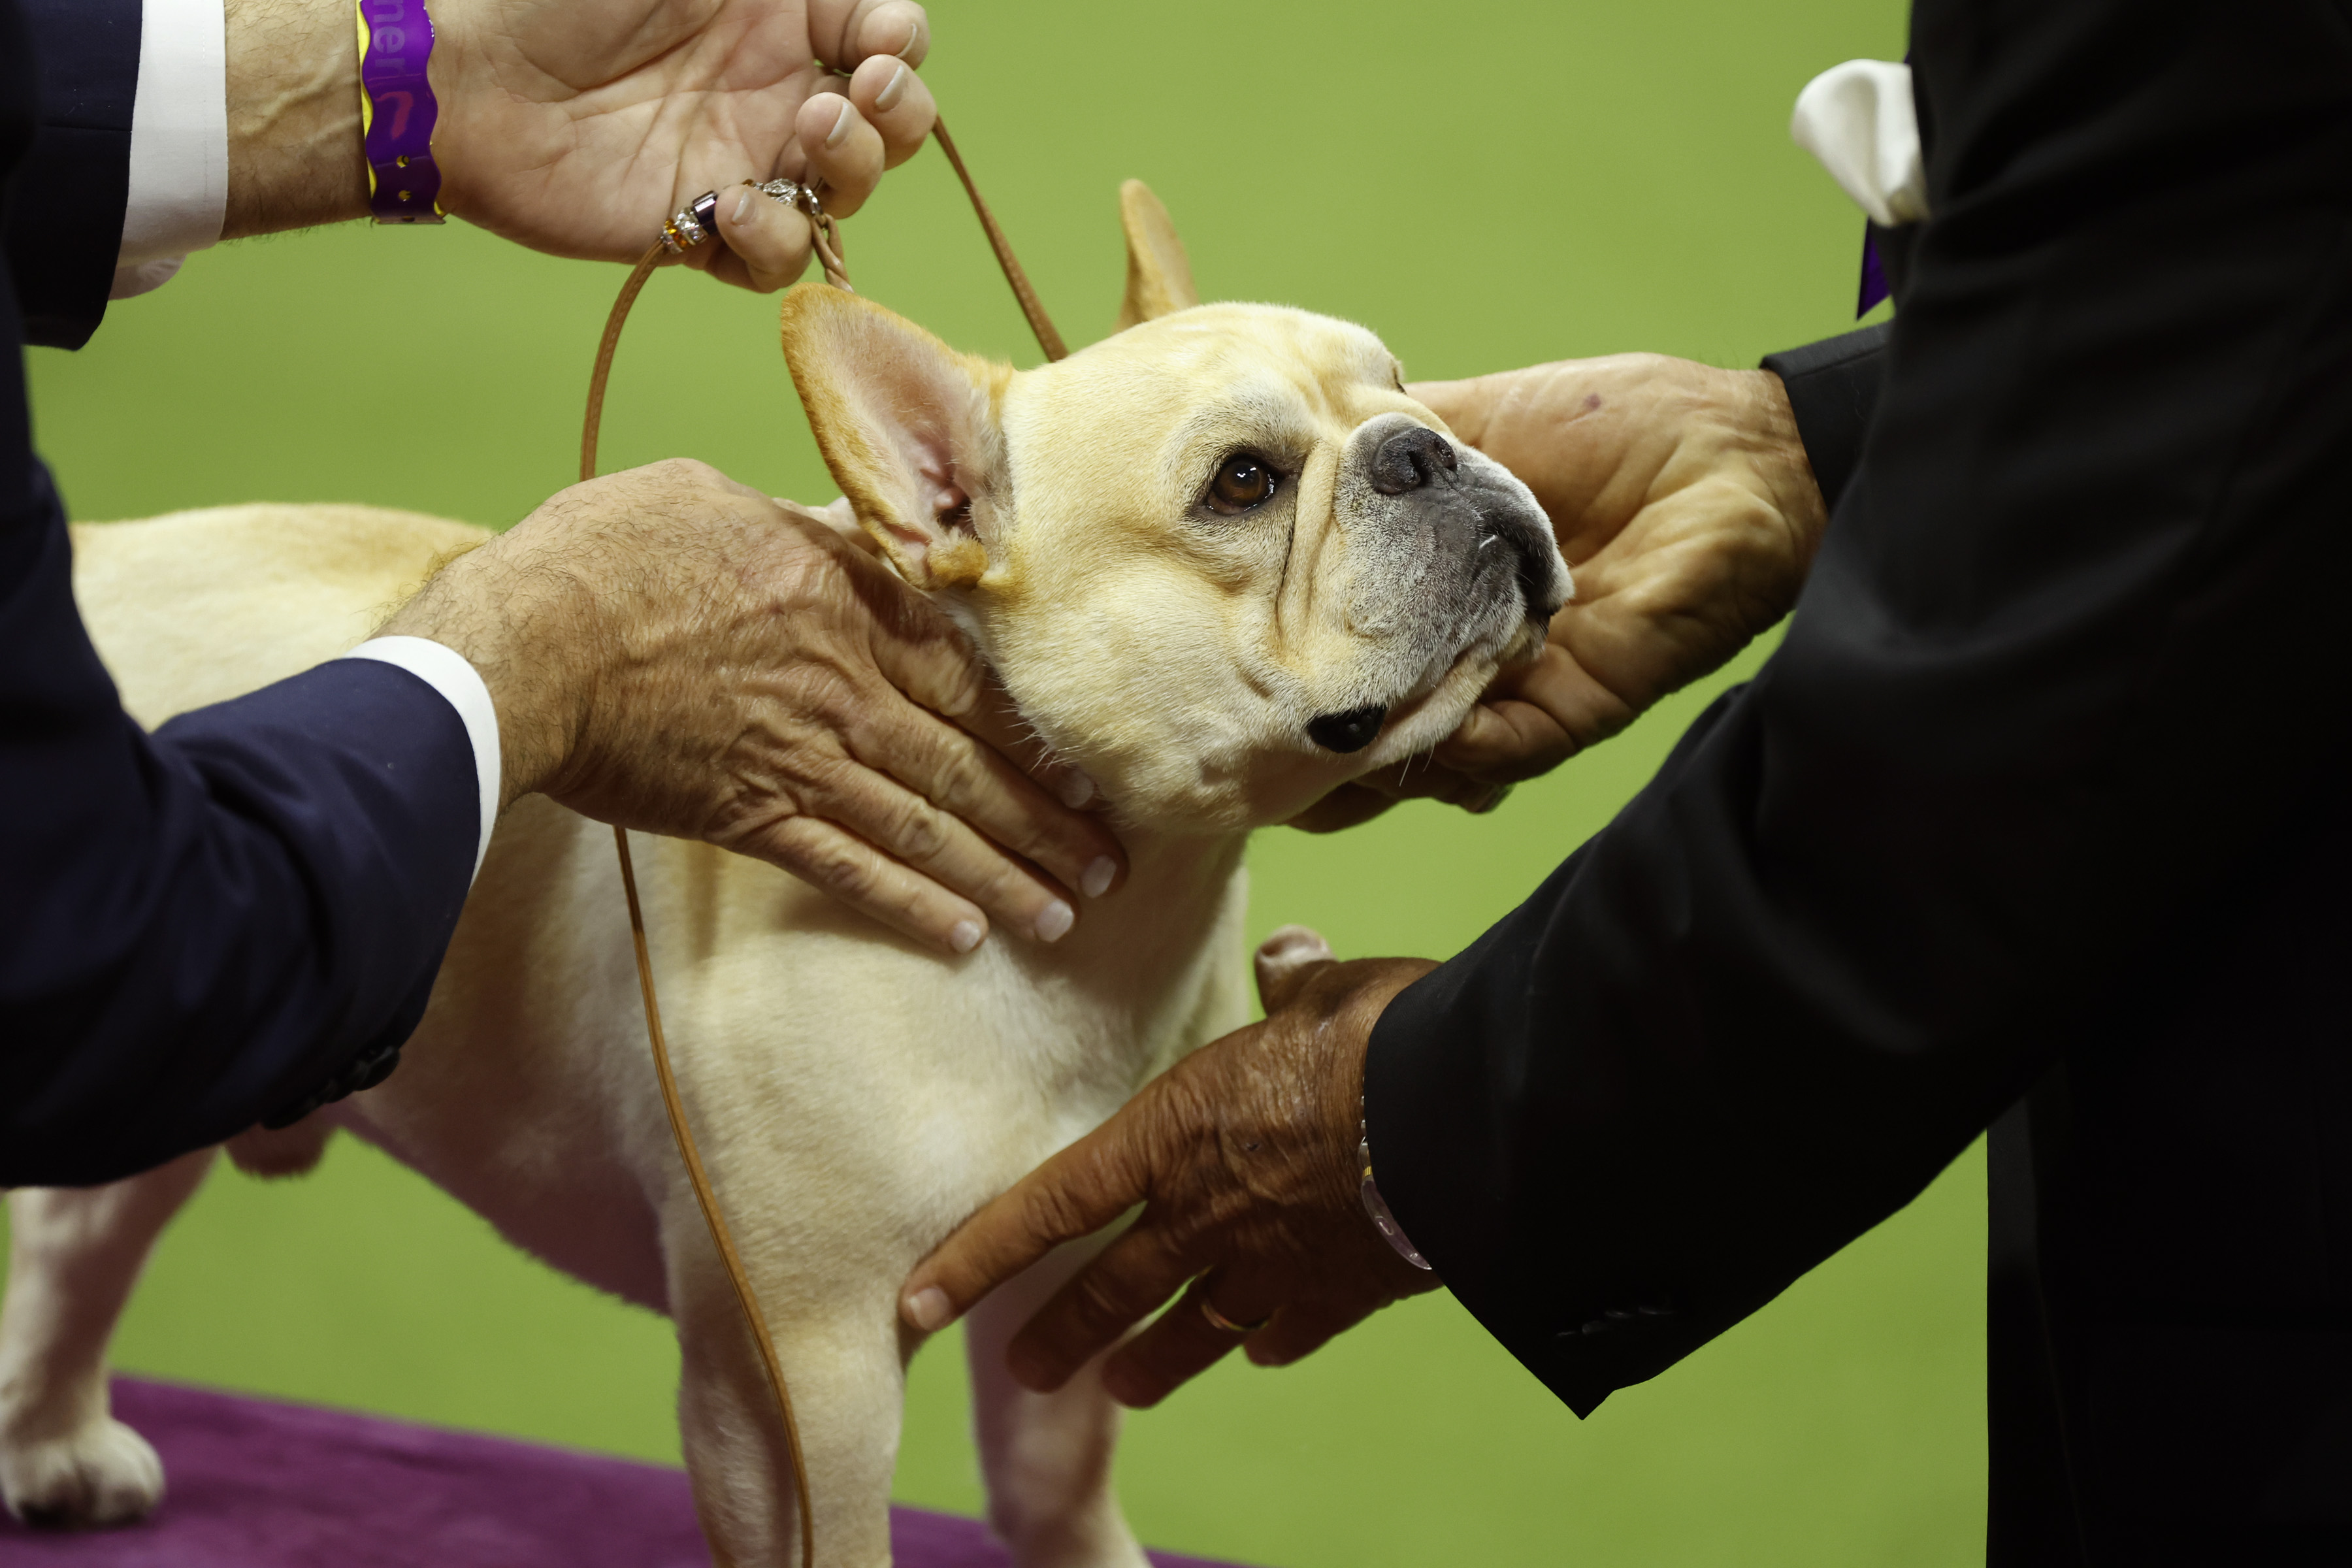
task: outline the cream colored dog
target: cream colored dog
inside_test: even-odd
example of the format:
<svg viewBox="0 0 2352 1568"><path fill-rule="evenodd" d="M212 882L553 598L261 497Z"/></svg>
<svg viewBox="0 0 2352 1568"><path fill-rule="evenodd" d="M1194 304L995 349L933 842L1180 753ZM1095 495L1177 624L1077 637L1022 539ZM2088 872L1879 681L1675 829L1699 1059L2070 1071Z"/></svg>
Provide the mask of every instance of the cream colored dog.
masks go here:
<svg viewBox="0 0 2352 1568"><path fill-rule="evenodd" d="M873 302L814 285L785 297L783 344L824 453L856 518L906 579L943 604L984 652L1029 725L1100 784L1132 858L1131 883L1051 947L1001 937L960 960L919 951L772 868L696 843L638 840L655 963L689 1110L782 1352L805 1438L821 1557L844 1568L887 1562L887 1510L908 1354L894 1297L908 1270L966 1214L1109 1113L1171 1060L1245 1020L1244 842L1352 776L1410 758L1449 734L1498 668L1533 655L1570 584L1545 518L1524 487L1479 454L1454 447L1370 331L1288 308L1197 304L1183 254L1156 199L1133 184L1121 195L1130 250L1124 331L1058 363L1025 373L961 355ZM247 1132L228 1146L247 1169L304 1170L340 1125L411 1164L555 1268L674 1319L682 1350L681 1434L704 1528L721 1562L783 1564L796 1553L791 1486L760 1371L667 1131L645 1044L621 891L607 830L534 796L501 822L420 1026L392 1079L281 1133ZM363 509L251 507L76 531L77 594L130 710L145 723L252 689L341 652L478 530ZM147 1248L211 1163L210 1150L110 1188L11 1194L14 1247L0 1339L0 1483L17 1513L74 1523L136 1519L163 1489L152 1449L108 1414L104 1346ZM1017 1389L1002 1367L1005 1339L1070 1265L1045 1265L971 1315L967 1331L992 1522L1024 1568L1142 1563L1108 1481L1118 1414L1090 1374L1045 1397Z"/></svg>

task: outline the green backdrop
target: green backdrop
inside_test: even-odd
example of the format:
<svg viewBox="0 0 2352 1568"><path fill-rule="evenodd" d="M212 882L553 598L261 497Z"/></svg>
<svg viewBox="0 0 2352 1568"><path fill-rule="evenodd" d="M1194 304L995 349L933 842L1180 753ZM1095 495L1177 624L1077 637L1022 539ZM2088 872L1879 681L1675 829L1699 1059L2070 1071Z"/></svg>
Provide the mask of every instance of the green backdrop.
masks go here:
<svg viewBox="0 0 2352 1568"><path fill-rule="evenodd" d="M1109 328L1123 276L1113 196L1121 177L1148 178L1175 215L1209 296L1288 301L1370 323L1420 375L1454 375L1555 357L1649 348L1734 364L1840 329L1851 313L1861 220L1784 129L1797 88L1839 59L1904 52L1895 0L1263 3L940 2L930 82L1065 333L1082 343ZM1578 1423L1441 1294L1398 1308L1302 1366L1276 1373L1229 1363L1130 1425L1120 1483L1138 1529L1153 1543L1285 1568L1423 1564L1941 1564L1979 1560L1982 1538L1982 1176L1973 1152L1912 1205L1688 1362ZM583 380L619 269L538 258L456 224L441 231L343 229L222 247L156 295L118 305L89 349L31 356L38 436L77 518L104 520L243 500L365 500L507 524L569 479ZM224 1171L164 1240L118 1342L123 1368L664 1459L676 1457L667 1329L511 1254L472 1215L373 1152L341 1141L315 1177L267 1186ZM1255 931L1304 920L1348 952L1452 953L1518 898L1636 789L1707 695L1756 656L1475 822L1424 804L1336 840L1273 832L1255 845ZM830 498L773 342L772 301L667 275L650 289L622 352L605 429L608 466L691 454L782 495ZM943 161L927 150L846 230L860 287L964 347L1031 362L1035 353ZM932 1507L978 1510L958 1354L943 1343L918 1359L898 1494Z"/></svg>

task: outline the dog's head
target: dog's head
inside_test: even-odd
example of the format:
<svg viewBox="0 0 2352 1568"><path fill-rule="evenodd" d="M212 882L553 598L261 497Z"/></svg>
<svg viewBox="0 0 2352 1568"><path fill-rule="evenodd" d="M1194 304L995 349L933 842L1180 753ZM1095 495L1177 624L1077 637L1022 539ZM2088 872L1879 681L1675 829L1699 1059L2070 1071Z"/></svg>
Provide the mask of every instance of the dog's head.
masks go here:
<svg viewBox="0 0 2352 1568"><path fill-rule="evenodd" d="M1455 728L1498 668L1534 657L1570 585L1549 521L1526 488L1405 394L1397 360L1364 328L1285 307L1198 303L1182 248L1156 197L1133 181L1121 192L1130 264L1120 331L1062 361L1027 373L960 353L879 305L821 284L796 287L782 306L783 347L823 455L861 522L908 582L936 597L976 640L1027 721L1059 755L1083 768L1129 821L1178 829L1224 829L1286 820L1344 781L1433 747Z"/></svg>

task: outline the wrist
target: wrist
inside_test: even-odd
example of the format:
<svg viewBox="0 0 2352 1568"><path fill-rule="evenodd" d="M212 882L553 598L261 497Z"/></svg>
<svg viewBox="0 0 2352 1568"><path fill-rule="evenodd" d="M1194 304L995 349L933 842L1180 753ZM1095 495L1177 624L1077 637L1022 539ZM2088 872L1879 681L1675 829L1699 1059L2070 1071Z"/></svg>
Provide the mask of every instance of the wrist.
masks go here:
<svg viewBox="0 0 2352 1568"><path fill-rule="evenodd" d="M1366 1060L1372 1033L1387 1006L1398 994L1439 966L1433 960L1398 957L1352 961L1339 966L1348 986L1316 1032L1316 1041L1328 1055L1317 1075L1321 1087L1322 1122L1345 1137L1334 1140L1345 1165L1345 1186L1352 1193L1360 1179L1356 1157L1362 1132Z"/></svg>
<svg viewBox="0 0 2352 1568"><path fill-rule="evenodd" d="M227 194L222 237L234 238L366 216L367 184L361 134L359 53L351 0L227 0L225 81L229 148Z"/></svg>
<svg viewBox="0 0 2352 1568"><path fill-rule="evenodd" d="M1337 1091L1325 1114L1345 1131L1348 1202L1391 1257L1385 1262L1397 1289L1406 1292L1426 1289L1436 1281L1431 1264L1403 1232L1377 1184L1369 1126L1365 1068L1371 1035L1386 1007L1397 995L1439 966L1430 960L1400 958L1368 961L1366 980L1355 989L1343 1011L1346 1027L1325 1031L1344 1040L1341 1070L1329 1075L1330 1088Z"/></svg>
<svg viewBox="0 0 2352 1568"><path fill-rule="evenodd" d="M442 570L376 634L421 637L444 645L466 658L481 677L498 717L501 771L499 812L520 796L547 790L572 757L584 725L591 660L581 652L593 640L593 602L584 584L562 569L534 569L524 558L529 545L510 534L463 555Z"/></svg>
<svg viewBox="0 0 2352 1568"><path fill-rule="evenodd" d="M1758 468L1780 510L1801 539L1804 559L1809 560L1827 523L1827 504L1805 447L1782 377L1769 369L1726 373L1741 378L1744 388L1743 425L1755 433Z"/></svg>

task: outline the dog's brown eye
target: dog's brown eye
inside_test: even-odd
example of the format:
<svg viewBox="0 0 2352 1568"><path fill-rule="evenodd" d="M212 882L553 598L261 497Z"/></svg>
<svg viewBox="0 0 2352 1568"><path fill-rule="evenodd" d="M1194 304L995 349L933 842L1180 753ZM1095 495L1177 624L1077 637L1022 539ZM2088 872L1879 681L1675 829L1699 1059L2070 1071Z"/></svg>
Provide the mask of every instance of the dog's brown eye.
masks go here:
<svg viewBox="0 0 2352 1568"><path fill-rule="evenodd" d="M1210 487L1209 501L1214 510L1226 514L1239 513L1262 503L1275 493L1277 482L1274 472L1255 458L1244 454L1229 458L1221 465Z"/></svg>

